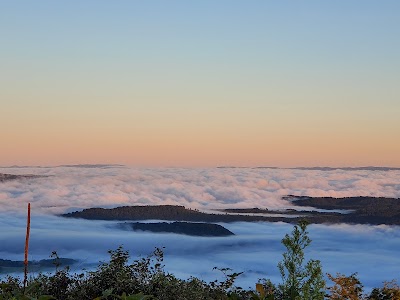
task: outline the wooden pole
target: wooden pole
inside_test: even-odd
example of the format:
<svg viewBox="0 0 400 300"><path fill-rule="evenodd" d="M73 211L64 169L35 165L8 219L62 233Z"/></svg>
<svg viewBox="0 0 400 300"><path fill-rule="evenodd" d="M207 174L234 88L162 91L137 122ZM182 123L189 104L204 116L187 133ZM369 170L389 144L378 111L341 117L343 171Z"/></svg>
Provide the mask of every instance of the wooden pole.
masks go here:
<svg viewBox="0 0 400 300"><path fill-rule="evenodd" d="M30 203L28 203L28 209L27 222L26 235L24 257L24 292L26 287L27 282L28 270L28 259L29 245L30 227Z"/></svg>

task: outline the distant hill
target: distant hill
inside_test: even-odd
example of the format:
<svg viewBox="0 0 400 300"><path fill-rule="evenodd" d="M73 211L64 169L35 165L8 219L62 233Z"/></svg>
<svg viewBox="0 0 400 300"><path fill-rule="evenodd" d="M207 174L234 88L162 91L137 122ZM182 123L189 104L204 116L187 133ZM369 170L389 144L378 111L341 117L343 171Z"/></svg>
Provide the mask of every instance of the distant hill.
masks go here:
<svg viewBox="0 0 400 300"><path fill-rule="evenodd" d="M140 223L138 222L132 223L127 222L119 224L122 228L137 231L147 231L159 233L172 233L196 236L218 237L234 235L233 233L221 225L209 223L176 222L168 223L167 222L153 223Z"/></svg>
<svg viewBox="0 0 400 300"><path fill-rule="evenodd" d="M310 206L315 208L331 210L336 209L340 209L355 210L351 213L341 215L338 221L345 223L376 224L400 225L400 199L379 197L346 197L342 198L322 197L314 197L290 195L284 198L294 201L292 203L297 206Z"/></svg>
<svg viewBox="0 0 400 300"><path fill-rule="evenodd" d="M188 209L183 206L171 205L158 205L154 206L126 206L108 209L100 208L91 208L64 214L61 216L66 217L100 220L151 220L149 219L158 220L179 221L202 222L227 222L250 221L266 221L266 217L260 216L232 215L226 214L208 214L196 210Z"/></svg>
<svg viewBox="0 0 400 300"><path fill-rule="evenodd" d="M40 178L47 177L49 176L35 175L30 174L20 175L8 174L0 173L0 182L3 182L13 180L23 179L27 179Z"/></svg>
<svg viewBox="0 0 400 300"><path fill-rule="evenodd" d="M118 168L122 167L126 167L124 165L120 164L77 164L73 165L61 165L57 167L77 168L113 168L118 167Z"/></svg>
<svg viewBox="0 0 400 300"><path fill-rule="evenodd" d="M388 167L374 166L352 167L325 167L321 166L311 167L283 167L263 166L253 167L233 166L221 166L216 168L225 169L238 168L238 169L242 168L257 169L269 169L296 170L300 170L331 171L337 170L352 171L396 171L400 170L400 168L398 167Z"/></svg>
<svg viewBox="0 0 400 300"><path fill-rule="evenodd" d="M224 209L223 211L228 213L232 213L249 214L265 214L273 212L267 209L253 208L246 208L242 209Z"/></svg>
<svg viewBox="0 0 400 300"><path fill-rule="evenodd" d="M100 208L91 208L69 213L63 214L62 217L79 218L97 220L164 220L173 221L206 222L212 223L219 222L251 222L258 221L277 222L296 223L302 219L306 219L311 223L338 223L361 224L377 224L400 225L400 199L390 198L362 197L335 198L329 197L314 197L290 195L283 198L291 201L294 206L299 208L298 210L290 209L276 211L256 208L240 209L229 209L221 210L222 214L213 214L201 212L197 210L188 209L183 206L166 205L150 206L126 206L108 209ZM323 212L315 211L310 211L308 207L327 210ZM341 213L340 210L347 210L347 213ZM307 210L301 210L301 207L307 207Z"/></svg>
<svg viewBox="0 0 400 300"><path fill-rule="evenodd" d="M0 259L0 273L10 272L22 272L24 268L24 261L16 261L10 260ZM30 271L34 270L37 271L44 269L55 268L55 259L44 259L37 261L30 261L28 265ZM65 258L59 258L57 261L60 267L70 266L76 263L77 261L73 259Z"/></svg>
<svg viewBox="0 0 400 300"><path fill-rule="evenodd" d="M400 170L400 168L394 167L388 167L370 166L366 166L362 167L299 167L291 168L289 169L309 170L329 171L337 170L354 171L385 171Z"/></svg>

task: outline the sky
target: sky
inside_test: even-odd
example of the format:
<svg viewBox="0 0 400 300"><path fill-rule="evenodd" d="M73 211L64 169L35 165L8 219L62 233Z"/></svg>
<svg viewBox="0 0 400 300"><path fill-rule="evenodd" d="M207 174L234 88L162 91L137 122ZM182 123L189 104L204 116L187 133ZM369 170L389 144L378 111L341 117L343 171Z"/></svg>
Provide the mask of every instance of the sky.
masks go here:
<svg viewBox="0 0 400 300"><path fill-rule="evenodd" d="M0 1L0 165L49 165L87 163L120 163L135 166L154 166L203 167L227 165L244 166L355 166L368 165L400 167L400 39L400 1L345 0L333 1L170 1L45 1Z"/></svg>

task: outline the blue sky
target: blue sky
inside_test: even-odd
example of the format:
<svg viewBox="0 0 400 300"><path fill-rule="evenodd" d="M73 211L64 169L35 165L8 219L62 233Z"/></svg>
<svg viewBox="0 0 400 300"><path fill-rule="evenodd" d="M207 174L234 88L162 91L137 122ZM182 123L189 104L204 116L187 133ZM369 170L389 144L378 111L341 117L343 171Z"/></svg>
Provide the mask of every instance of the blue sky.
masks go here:
<svg viewBox="0 0 400 300"><path fill-rule="evenodd" d="M0 124L12 130L0 136L7 145L1 163L41 163L103 161L117 161L135 165L215 165L227 163L238 164L310 165L321 164L381 164L400 165L397 155L400 145L392 140L399 135L400 89L398 84L400 77L400 3L396 1L222 1L78 1L59 2L2 1L0 5L0 35L3 43L0 52L0 80L4 83L0 95L4 114ZM297 160L283 149L295 147L301 141L321 150L312 154L298 153ZM380 145L371 148L361 159L357 154L369 144ZM336 145L350 145L348 153L342 153ZM71 149L70 144L85 144L84 148Z"/></svg>

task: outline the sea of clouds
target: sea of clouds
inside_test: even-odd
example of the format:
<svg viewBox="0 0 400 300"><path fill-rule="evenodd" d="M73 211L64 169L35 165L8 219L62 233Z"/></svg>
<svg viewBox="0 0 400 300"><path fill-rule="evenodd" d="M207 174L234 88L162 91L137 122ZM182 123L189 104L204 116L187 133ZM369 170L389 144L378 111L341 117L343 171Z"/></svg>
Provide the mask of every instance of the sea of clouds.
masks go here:
<svg viewBox="0 0 400 300"><path fill-rule="evenodd" d="M290 202L282 200L282 196L291 194L300 195L342 197L351 196L400 197L400 170L388 171L350 171L340 170L328 171L285 169L218 168L196 169L165 168L161 169L144 169L106 166L97 168L91 167L20 168L0 168L0 173L45 175L49 177L21 180L17 180L0 183L0 212L10 212L19 213L30 201L36 213L57 214L76 209L95 207L113 207L123 205L149 205L162 204L183 205L187 207L205 210L219 208L241 208L256 207L277 209L291 206Z"/></svg>
<svg viewBox="0 0 400 300"><path fill-rule="evenodd" d="M254 285L258 278L269 278L276 282L280 281L277 263L281 258L284 248L280 242L284 234L291 231L293 225L281 223L242 223L222 224L237 235L230 237L203 238L179 235L120 231L114 222L67 219L55 216L62 213L89 207L110 207L130 205L173 204L207 211L220 208L242 208L255 207L275 209L291 207L291 203L280 198L288 194L337 197L354 196L400 197L400 171L336 170L327 171L288 169L219 168L200 169L167 168L155 169L103 166L104 167L0 168L0 173L42 175L47 177L0 182L0 258L22 260L24 247L26 203L30 202L32 206L32 222L30 251L31 259L47 258L55 249L60 256L79 259L80 263L72 268L77 270L107 258L107 250L123 245L135 257L149 254L156 247L165 247L165 259L166 269L180 277L198 276L208 281L222 278L212 267L229 267L238 272L246 272L239 278L239 285L246 288ZM383 280L400 279L399 272L400 226L344 225L313 225L309 227L310 236L313 241L307 252L308 258L321 259L325 272L350 274L356 271L366 287L380 286Z"/></svg>

